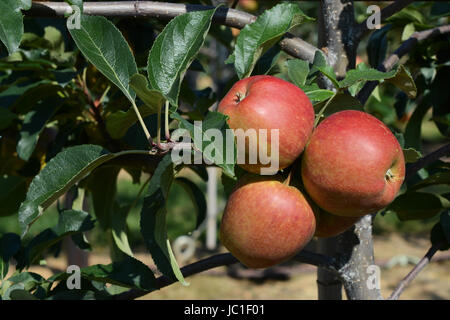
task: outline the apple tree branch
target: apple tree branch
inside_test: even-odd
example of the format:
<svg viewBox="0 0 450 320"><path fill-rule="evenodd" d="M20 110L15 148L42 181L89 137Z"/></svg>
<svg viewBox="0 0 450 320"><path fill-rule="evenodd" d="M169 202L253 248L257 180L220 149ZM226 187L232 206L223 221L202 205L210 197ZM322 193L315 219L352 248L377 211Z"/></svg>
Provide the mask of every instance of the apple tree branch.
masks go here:
<svg viewBox="0 0 450 320"><path fill-rule="evenodd" d="M107 17L123 17L146 18L154 18L162 20L169 20L177 16L188 12L213 9L215 7L202 5L177 3L172 3L149 1L124 1L120 2L108 1L102 2L84 2L83 9L83 13L90 15L99 15ZM216 12L213 18L213 23L219 24L240 29L255 21L257 17L246 12L222 6ZM280 45L283 51L297 58L313 62L315 52L319 49L305 41L287 32L285 37L280 41ZM72 10L66 2L41 2L37 1L32 3L31 9L24 11L24 15L36 17L63 17Z"/></svg>
<svg viewBox="0 0 450 320"><path fill-rule="evenodd" d="M230 265L238 262L238 260L229 253L222 253L224 254L219 254L203 259L191 264L184 266L181 270L184 277L188 277L200 273L217 267ZM338 268L335 259L323 255L307 251L304 250L297 254L293 259L299 262L313 265L319 267L326 268L333 272L337 272ZM132 289L132 290L112 296L114 300L129 300L139 298L153 291L148 291ZM156 289L161 289L174 283L176 281L165 276L161 276L156 279Z"/></svg>

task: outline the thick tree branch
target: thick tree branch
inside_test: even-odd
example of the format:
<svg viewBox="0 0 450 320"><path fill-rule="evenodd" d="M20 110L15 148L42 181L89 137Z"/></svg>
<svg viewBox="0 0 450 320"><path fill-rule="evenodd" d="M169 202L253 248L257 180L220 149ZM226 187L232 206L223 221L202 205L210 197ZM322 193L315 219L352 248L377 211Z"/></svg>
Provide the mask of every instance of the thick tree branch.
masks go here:
<svg viewBox="0 0 450 320"><path fill-rule="evenodd" d="M381 22L385 21L385 20L401 10L413 2L415 0L396 0L389 5L380 10L380 18ZM367 21L368 23L367 19L361 23L357 25L354 37L356 41L359 41L364 35L368 30Z"/></svg>
<svg viewBox="0 0 450 320"><path fill-rule="evenodd" d="M154 18L164 20L169 20L177 16L188 12L212 9L214 7L200 5L171 3L148 1L124 1L120 2L108 1L106 2L84 2L83 13L90 15L99 15L109 17L115 17ZM227 26L242 29L247 25L255 21L257 17L251 14L241 11L222 6L216 12L213 18L213 22ZM288 33L280 42L282 50L297 58L313 62L315 52L319 49L295 36ZM72 10L67 3L61 2L33 2L31 10L24 11L24 15L35 17L63 17Z"/></svg>
<svg viewBox="0 0 450 320"><path fill-rule="evenodd" d="M406 276L399 284L388 299L389 300L397 300L401 294L409 284L419 273L421 271L427 266L434 255L438 250L438 246L433 245L419 262Z"/></svg>
<svg viewBox="0 0 450 320"><path fill-rule="evenodd" d="M188 265L182 268L181 271L184 277L188 277L217 267L230 265L238 262L238 260L229 253L225 253L212 256ZM332 271L336 272L337 268L334 259L320 254L306 251L302 251L292 258L300 262L322 267L325 267ZM135 290L135 289L113 296L113 300L129 300L139 298L153 291ZM161 289L174 283L175 281L165 276L162 276L156 279L156 289Z"/></svg>
<svg viewBox="0 0 450 320"><path fill-rule="evenodd" d="M412 177L421 169L433 163L439 159L445 156L450 156L450 143L449 143L440 148L435 151L430 153L416 162L408 165L406 168L405 181L409 180Z"/></svg>
<svg viewBox="0 0 450 320"><path fill-rule="evenodd" d="M408 39L391 55L380 65L379 65L377 69L384 72L391 70L399 61L401 57L410 52L417 43L426 39L428 39L442 34L446 34L450 33L450 24L426 30L420 32L416 32ZM364 105L379 82L377 81L368 81L358 93L357 98L360 102Z"/></svg>

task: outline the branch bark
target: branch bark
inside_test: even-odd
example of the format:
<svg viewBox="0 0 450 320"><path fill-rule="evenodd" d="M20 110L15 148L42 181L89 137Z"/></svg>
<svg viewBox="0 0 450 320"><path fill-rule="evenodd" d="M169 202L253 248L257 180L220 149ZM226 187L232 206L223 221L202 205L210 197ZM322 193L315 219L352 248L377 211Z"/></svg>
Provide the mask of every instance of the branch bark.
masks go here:
<svg viewBox="0 0 450 320"><path fill-rule="evenodd" d="M389 5L383 8L380 12L380 18L381 22L384 22L385 20L401 10L406 7L414 1L415 0L396 0ZM368 20L366 19L355 28L355 40L358 41L361 39L368 30L367 24Z"/></svg>
<svg viewBox="0 0 450 320"><path fill-rule="evenodd" d="M442 34L446 34L450 33L450 24L426 30L420 32L416 32L407 40L391 55L380 65L376 68L379 70L385 72L390 70L399 62L400 58L411 51L415 45L419 42ZM364 105L379 82L377 81L368 81L358 93L357 98L360 102Z"/></svg>
<svg viewBox="0 0 450 320"><path fill-rule="evenodd" d="M434 255L438 250L438 246L433 245L419 262L406 276L399 284L388 299L389 300L397 300L401 294L414 278L428 265Z"/></svg>
<svg viewBox="0 0 450 320"><path fill-rule="evenodd" d="M217 267L230 265L238 262L238 260L229 253L222 254L218 254L196 262L181 268L181 271L184 277L188 277ZM326 256L311 252L305 251L300 251L293 259L300 262L322 267L323 268L327 268L332 272L337 272L337 268L338 268L334 259ZM127 300L136 299L152 292L151 291L138 290L135 289L119 294L113 296L113 300ZM176 281L165 276L162 276L156 279L155 290L163 288L172 284Z"/></svg>
<svg viewBox="0 0 450 320"><path fill-rule="evenodd" d="M200 5L171 3L148 1L110 1L105 2L85 2L83 6L83 13L90 15L99 15L109 17L115 17L154 18L164 20L169 20L177 16L188 12L213 9L215 7ZM230 27L241 29L247 25L255 21L257 17L251 14L241 11L222 6L216 12L213 18L213 23L221 24ZM315 52L319 49L305 41L289 33L279 42L282 50L294 57L313 62ZM63 17L72 10L67 3L61 2L33 2L30 10L22 12L26 15L34 17Z"/></svg>

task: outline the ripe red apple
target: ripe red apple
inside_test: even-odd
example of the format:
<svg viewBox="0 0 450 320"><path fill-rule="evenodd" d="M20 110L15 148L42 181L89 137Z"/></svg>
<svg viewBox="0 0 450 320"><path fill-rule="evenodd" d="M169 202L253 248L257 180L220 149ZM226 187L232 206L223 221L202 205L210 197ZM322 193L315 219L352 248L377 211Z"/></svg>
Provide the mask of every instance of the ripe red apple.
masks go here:
<svg viewBox="0 0 450 320"><path fill-rule="evenodd" d="M324 238L336 236L342 233L348 229L356 223L361 217L346 217L334 215L327 212L318 208L314 211L316 219L316 230L314 236L321 238Z"/></svg>
<svg viewBox="0 0 450 320"><path fill-rule="evenodd" d="M352 217L373 213L387 206L396 196L403 182L405 173L405 163L402 149L394 135L383 123L374 117L364 112L351 110L334 113L321 122L312 134L302 158L302 178L306 190L316 204L326 211L336 215Z"/></svg>
<svg viewBox="0 0 450 320"><path fill-rule="evenodd" d="M271 129L279 129L279 158L278 169L286 168L301 154L312 131L314 122L314 112L311 102L302 90L289 82L273 76L252 76L236 82L219 104L218 111L229 116L228 123L231 129L241 129L245 132L249 129L255 129L259 135L260 129L267 129L267 155L273 156L271 152L272 141ZM258 138L251 137L246 139L245 152L245 163L237 163L244 169L254 173L261 174L261 167L270 168L270 164L262 164L258 154L257 163L252 164L248 161L252 150L248 146L257 145L257 153L264 146Z"/></svg>
<svg viewBox="0 0 450 320"><path fill-rule="evenodd" d="M224 246L241 262L249 268L265 268L286 261L300 251L311 239L315 231L315 215L302 193L297 189L282 183L278 178L260 176L256 178L244 178L240 180L228 200L222 219L220 230L220 238Z"/></svg>

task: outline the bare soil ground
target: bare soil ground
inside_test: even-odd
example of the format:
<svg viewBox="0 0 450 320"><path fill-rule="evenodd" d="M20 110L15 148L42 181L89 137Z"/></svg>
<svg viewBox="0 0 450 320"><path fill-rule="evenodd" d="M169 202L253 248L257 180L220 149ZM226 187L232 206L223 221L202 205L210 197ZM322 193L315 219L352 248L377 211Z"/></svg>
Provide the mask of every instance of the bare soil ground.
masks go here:
<svg viewBox="0 0 450 320"><path fill-rule="evenodd" d="M260 279L237 279L227 276L225 267L218 268L204 273L193 276L187 279L190 284L187 288L179 284L175 284L143 297L142 299L219 299L231 300L238 299L246 300L269 299L281 300L310 299L317 299L316 276L315 267L297 264L280 269L282 280ZM394 257L408 256L414 258L422 258L429 246L429 239L405 238L396 235L388 237L376 237L374 243L376 264L381 266L381 288L384 298L387 298L398 283L412 268L411 264L404 265L398 264L390 268L382 267ZM403 293L400 299L446 300L450 299L450 259L433 262L426 267ZM51 258L47 260L47 266L34 266L31 270L47 277L53 274L53 271L60 271L65 269L66 260L62 257L57 259ZM107 254L93 252L89 258L90 264L109 264L109 258ZM138 258L151 266L152 262L148 254L137 254ZM439 252L434 256L437 260L448 256L448 252ZM400 263L403 259L397 259ZM278 269L274 269L275 274Z"/></svg>

